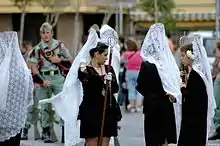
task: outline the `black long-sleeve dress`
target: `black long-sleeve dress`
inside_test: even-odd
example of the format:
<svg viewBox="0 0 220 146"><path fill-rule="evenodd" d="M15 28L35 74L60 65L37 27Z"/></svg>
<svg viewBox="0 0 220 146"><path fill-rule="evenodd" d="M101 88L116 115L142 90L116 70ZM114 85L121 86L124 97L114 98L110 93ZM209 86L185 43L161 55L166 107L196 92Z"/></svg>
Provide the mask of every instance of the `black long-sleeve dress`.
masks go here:
<svg viewBox="0 0 220 146"><path fill-rule="evenodd" d="M208 96L206 91L206 87L204 82L200 76L196 71L192 70L190 73L188 81L187 86L186 88L182 88L183 101L182 108L182 119L181 126L180 135L178 143L178 146L205 146L206 144L207 124L207 116L208 100Z"/></svg>
<svg viewBox="0 0 220 146"><path fill-rule="evenodd" d="M105 89L104 78L104 76L99 76L99 75L93 67L89 66L87 66L85 71L83 72L79 70L78 75L79 80L82 82L83 88L83 100L79 108L79 120L81 120L80 135L81 138L90 138L99 137L100 135L101 127L102 113L103 115L104 100L105 96L103 94L103 89ZM106 115L105 119L103 136L106 137L117 136L117 123L120 119L120 110L118 106L115 98L113 94L118 92L118 87L119 89L117 82L113 68L111 66L111 70L112 76L113 74L112 81L111 95L112 97L110 101L110 92L108 92ZM105 66L106 70L107 72L107 66Z"/></svg>
<svg viewBox="0 0 220 146"><path fill-rule="evenodd" d="M145 140L146 146L159 146L165 143L165 139L169 143L177 143L176 127L174 111L173 103L170 102L168 97L165 92L162 85L161 79L159 75L158 71L155 65L146 61L142 63L137 82L137 89L144 97L143 110L145 118L144 122Z"/></svg>

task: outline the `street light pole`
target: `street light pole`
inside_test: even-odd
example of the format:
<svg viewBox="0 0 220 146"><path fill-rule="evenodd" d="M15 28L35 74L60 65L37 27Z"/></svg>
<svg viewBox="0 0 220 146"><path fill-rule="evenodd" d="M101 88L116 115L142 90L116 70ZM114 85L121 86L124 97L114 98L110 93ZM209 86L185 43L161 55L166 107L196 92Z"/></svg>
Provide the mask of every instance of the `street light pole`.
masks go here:
<svg viewBox="0 0 220 146"><path fill-rule="evenodd" d="M218 0L216 0L216 44L219 38L219 19L220 11L220 7L219 4L220 6L220 1Z"/></svg>
<svg viewBox="0 0 220 146"><path fill-rule="evenodd" d="M118 4L118 0L115 0L115 21L116 25L115 26L116 28L115 29L118 34L119 30L119 15Z"/></svg>
<svg viewBox="0 0 220 146"><path fill-rule="evenodd" d="M158 21L158 12L157 14L158 8L158 0L154 0L154 4L155 14L155 23L159 22Z"/></svg>
<svg viewBox="0 0 220 146"><path fill-rule="evenodd" d="M120 11L119 24L120 25L119 27L120 29L119 30L121 37L123 34L123 3L124 2L120 1L120 5L119 9Z"/></svg>

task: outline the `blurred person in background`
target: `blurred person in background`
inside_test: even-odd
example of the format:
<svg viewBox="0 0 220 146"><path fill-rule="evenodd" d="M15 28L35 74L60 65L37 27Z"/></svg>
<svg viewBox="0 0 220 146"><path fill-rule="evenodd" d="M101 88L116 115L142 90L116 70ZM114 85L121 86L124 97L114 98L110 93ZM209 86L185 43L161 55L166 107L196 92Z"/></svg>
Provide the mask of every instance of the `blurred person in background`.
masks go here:
<svg viewBox="0 0 220 146"><path fill-rule="evenodd" d="M125 77L126 69L124 64L125 63L121 61L120 69L119 78L119 86L120 88L118 96L118 102L120 106L122 106L124 102L125 106L126 111L127 109L127 105L129 104L128 97L128 91L126 87L125 88L126 82ZM120 52L121 56L126 50L125 45L125 38L122 36L119 37Z"/></svg>
<svg viewBox="0 0 220 146"><path fill-rule="evenodd" d="M120 54L122 54L126 51L125 44L125 38L122 36L120 36L119 39L120 50Z"/></svg>
<svg viewBox="0 0 220 146"><path fill-rule="evenodd" d="M175 54L176 51L174 42L170 33L167 33L167 35L169 47L170 48L172 53Z"/></svg>
<svg viewBox="0 0 220 146"><path fill-rule="evenodd" d="M173 39L171 34L169 33L166 34L168 39L168 44L171 51L174 56L176 62L179 68L180 66L181 63L179 62L181 62L180 59L180 50L176 48L174 41L174 39Z"/></svg>
<svg viewBox="0 0 220 146"><path fill-rule="evenodd" d="M126 42L127 49L122 55L122 59L121 59L125 64L126 72L125 77L126 83L126 87L128 91L128 94L129 104L127 107L130 112L142 111L142 101L143 97L138 92L135 87L136 87L137 83L137 79L142 61L142 57L141 59L139 48L137 46L136 42L132 39L128 39Z"/></svg>
<svg viewBox="0 0 220 146"><path fill-rule="evenodd" d="M39 134L37 127L38 115L38 110L36 102L35 96L33 97L34 101L34 105L28 107L27 117L26 119L25 126L22 131L21 141L22 140L28 140L28 131L30 128L32 123L33 124L35 125L35 131L36 129ZM24 41L23 44L23 50L24 52L22 54L26 62L29 69L31 69L31 64L27 62L27 60L29 56L30 55L33 48L32 43L31 41ZM35 137L35 141L36 140L40 138L36 138L39 136ZM33 94L34 96L34 93Z"/></svg>
<svg viewBox="0 0 220 146"><path fill-rule="evenodd" d="M24 52L22 54L25 60L26 61L29 55L31 50L32 50L33 46L32 47L32 42L28 41L24 41L23 44L23 50Z"/></svg>
<svg viewBox="0 0 220 146"><path fill-rule="evenodd" d="M220 139L220 73L219 75L220 69L220 42L217 42L216 55L215 60L213 64L213 69L212 76L214 83L214 94L216 102L216 106L215 113L213 120L213 121L215 128L215 132L210 138L209 136L209 140L213 140Z"/></svg>

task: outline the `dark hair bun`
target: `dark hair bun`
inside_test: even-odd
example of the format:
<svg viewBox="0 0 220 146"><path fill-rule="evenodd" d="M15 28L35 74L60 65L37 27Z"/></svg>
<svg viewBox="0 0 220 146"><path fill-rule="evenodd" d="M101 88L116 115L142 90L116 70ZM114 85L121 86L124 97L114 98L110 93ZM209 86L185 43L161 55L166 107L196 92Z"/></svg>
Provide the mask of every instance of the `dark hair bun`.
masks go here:
<svg viewBox="0 0 220 146"><path fill-rule="evenodd" d="M108 46L105 44L101 42L98 42L97 46L94 48L89 51L91 52L89 52L91 57L93 57L95 52L99 52L100 54L103 53L107 48L108 50Z"/></svg>
<svg viewBox="0 0 220 146"><path fill-rule="evenodd" d="M105 44L101 42L98 42L97 46L95 47L98 49L105 49L109 47Z"/></svg>

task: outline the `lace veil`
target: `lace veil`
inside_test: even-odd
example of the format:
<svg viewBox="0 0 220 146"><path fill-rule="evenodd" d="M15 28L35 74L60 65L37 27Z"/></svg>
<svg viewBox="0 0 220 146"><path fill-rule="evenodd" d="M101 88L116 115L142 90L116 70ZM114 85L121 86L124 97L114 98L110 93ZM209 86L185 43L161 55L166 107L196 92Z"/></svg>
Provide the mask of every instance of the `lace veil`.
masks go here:
<svg viewBox="0 0 220 146"><path fill-rule="evenodd" d="M151 63L155 64L159 73L160 77L162 81L163 87L165 91L166 92L176 97L178 103L181 103L180 79L180 73L177 65L168 45L168 40L165 35L164 25L160 23L158 23L151 26L144 40L141 50L141 55L144 61L148 61Z"/></svg>
<svg viewBox="0 0 220 146"><path fill-rule="evenodd" d="M193 66L192 68L200 75L204 82L205 83L208 97L208 103L207 120L207 138L210 131L212 120L212 119L214 115L214 109L216 108L215 97L214 99L213 83L211 74L211 70L207 55L206 51L203 45L203 40L201 36L200 35L196 35L192 37L194 38L193 39L192 43L193 47L193 56L194 54Z"/></svg>
<svg viewBox="0 0 220 146"><path fill-rule="evenodd" d="M0 141L4 141L9 139L17 135L21 130L24 126L27 113L27 108L29 104L32 99L33 89L33 84L32 80L31 73L28 69L20 51L17 34L16 32L4 32L0 34L0 78L1 76L0 85L0 91L1 89L0 96Z"/></svg>
<svg viewBox="0 0 220 146"><path fill-rule="evenodd" d="M111 41L116 41L112 43L114 44L113 45L112 60L113 60L111 64L115 72L117 78L118 84L119 82L119 78L118 80L120 68L120 47L117 40L118 40L118 35L114 29L107 25L103 25L100 30L100 35L102 42L103 42L109 46L109 52L108 57L110 54L110 48L111 44L110 46L109 43L110 39L109 41L110 38L108 37L113 35L113 37L111 38L115 38L115 39ZM108 64L109 60L108 61L107 59L106 64Z"/></svg>

